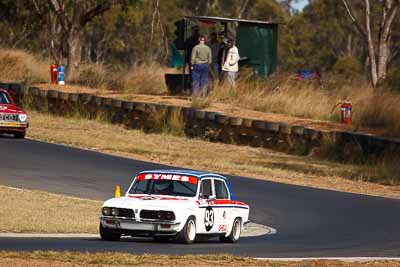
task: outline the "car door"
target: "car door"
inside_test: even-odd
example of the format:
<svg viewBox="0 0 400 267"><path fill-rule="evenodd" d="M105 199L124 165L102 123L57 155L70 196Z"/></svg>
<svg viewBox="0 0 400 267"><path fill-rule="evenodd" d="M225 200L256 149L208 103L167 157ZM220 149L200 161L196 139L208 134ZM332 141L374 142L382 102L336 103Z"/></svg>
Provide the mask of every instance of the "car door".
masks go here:
<svg viewBox="0 0 400 267"><path fill-rule="evenodd" d="M197 220L198 224L197 225L199 233L208 234L214 233L216 228L215 227L215 210L213 206L213 201L209 201L209 196L214 196L213 183L213 178L205 178L201 180L199 196L199 203L200 201L199 209L200 207L199 217Z"/></svg>
<svg viewBox="0 0 400 267"><path fill-rule="evenodd" d="M217 232L225 232L227 231L228 223L230 218L230 214L232 210L230 207L231 202L230 201L230 195L228 189L224 180L223 179L215 178L213 182L214 182L214 187L216 199L214 202L215 208L217 211L215 214L216 218L215 220L218 224L216 228Z"/></svg>

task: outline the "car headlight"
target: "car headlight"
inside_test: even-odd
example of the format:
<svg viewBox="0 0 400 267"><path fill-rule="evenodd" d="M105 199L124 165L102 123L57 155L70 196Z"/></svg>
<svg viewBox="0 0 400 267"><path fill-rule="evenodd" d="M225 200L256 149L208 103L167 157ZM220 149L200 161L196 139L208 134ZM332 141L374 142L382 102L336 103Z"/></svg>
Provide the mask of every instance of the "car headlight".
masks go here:
<svg viewBox="0 0 400 267"><path fill-rule="evenodd" d="M119 214L119 210L116 208L112 208L111 210L111 214L114 216L118 216Z"/></svg>
<svg viewBox="0 0 400 267"><path fill-rule="evenodd" d="M110 216L111 214L111 208L107 207L103 207L102 210L102 214L106 216Z"/></svg>
<svg viewBox="0 0 400 267"><path fill-rule="evenodd" d="M174 212L170 211L158 211L157 214L157 219L162 220L166 220L171 221L175 220L175 216Z"/></svg>
<svg viewBox="0 0 400 267"><path fill-rule="evenodd" d="M26 122L28 117L26 114L19 114L18 117L21 122Z"/></svg>
<svg viewBox="0 0 400 267"><path fill-rule="evenodd" d="M170 211L167 211L165 214L165 219L171 221L175 220L175 216L174 212Z"/></svg>

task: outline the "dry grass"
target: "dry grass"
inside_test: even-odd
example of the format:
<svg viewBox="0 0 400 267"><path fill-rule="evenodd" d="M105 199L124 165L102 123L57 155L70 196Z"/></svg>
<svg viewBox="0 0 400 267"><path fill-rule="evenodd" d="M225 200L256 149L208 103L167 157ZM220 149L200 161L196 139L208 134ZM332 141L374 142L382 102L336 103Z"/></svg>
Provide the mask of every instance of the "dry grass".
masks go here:
<svg viewBox="0 0 400 267"><path fill-rule="evenodd" d="M286 114L291 116L308 118L321 120L340 121L340 116L338 104L346 100L352 101L354 113L354 128L363 127L379 128L384 129L384 135L400 137L400 104L400 96L384 89L375 90L365 81L357 81L357 83L349 83L328 81L323 88L315 81L304 82L296 81L286 77L276 77L266 81L255 80L248 76L244 75L238 81L238 92L235 96L229 86L230 85L223 84L215 88L210 97L213 102L220 102L227 103L244 108L267 112Z"/></svg>
<svg viewBox="0 0 400 267"><path fill-rule="evenodd" d="M170 110L164 109L155 111L150 114L149 119L151 121L150 126L145 128L143 132L150 133L158 133L169 134L175 136L185 136L185 127L183 114L180 108L176 108L178 109ZM106 120L105 123L109 123Z"/></svg>
<svg viewBox="0 0 400 267"><path fill-rule="evenodd" d="M149 254L139 255L124 253L89 253L67 252L37 251L32 252L0 252L0 266L35 266L39 267L78 266L201 266L243 266L284 267L321 267L325 266L336 267L359 267L363 266L376 267L393 267L400 266L399 261L393 261L357 262L350 263L341 261L325 260L312 261L308 260L297 262L290 262L259 260L222 254L223 255L193 255L177 256L157 255Z"/></svg>
<svg viewBox="0 0 400 267"><path fill-rule="evenodd" d="M109 82L110 76L107 71L106 67L100 64L81 64L79 68L72 72L72 74L67 77L67 83L78 84L76 85L84 86L92 88L105 89Z"/></svg>
<svg viewBox="0 0 400 267"><path fill-rule="evenodd" d="M102 89L109 89L123 92L127 95L134 94L143 94L162 95L167 93L167 91L164 79L164 75L166 68L156 63L151 64L146 64L136 65L125 71L116 71L110 66L99 64L82 64L76 69L66 78L66 82L88 87ZM4 49L0 48L0 82L25 82L31 84L45 83L49 82L50 74L49 75L51 60L33 55L27 51L14 49Z"/></svg>
<svg viewBox="0 0 400 267"><path fill-rule="evenodd" d="M123 83L122 89L124 93L128 95L133 94L141 94L162 95L167 94L167 88L166 88L164 75L166 68L158 64L155 63L147 65L145 64L141 65L137 65L133 67L129 70L121 74L121 78L119 78Z"/></svg>
<svg viewBox="0 0 400 267"><path fill-rule="evenodd" d="M209 107L211 103L211 101L208 97L204 98L196 97L195 99L194 97L191 103L191 107L197 109L204 109Z"/></svg>
<svg viewBox="0 0 400 267"><path fill-rule="evenodd" d="M324 131L352 131L352 127L339 123L335 123L327 121L314 120L288 116L288 115L273 113L268 113L241 108L233 105L213 102L208 98L195 98L193 102L190 97L168 96L152 95L130 94L124 94L120 92L107 90L96 89L87 87L72 85L62 85L42 84L36 86L44 90L56 90L71 93L87 93L105 97L126 100L133 100L139 102L169 105L179 107L189 107L204 108L206 111L217 112L230 116L250 118L254 120L264 120L278 122L285 122L289 124L318 129ZM363 128L359 130L375 134L377 133L376 129L367 129Z"/></svg>
<svg viewBox="0 0 400 267"><path fill-rule="evenodd" d="M258 111L275 113L304 118L340 122L340 116L339 105L345 100L352 100L354 113L353 127L356 131L359 127L378 128L378 132L382 133L387 136L400 137L400 105L396 105L400 100L400 96L385 89L374 90L366 81L359 81L351 83L337 82L327 82L323 88L317 82L304 82L294 81L287 76L275 78L266 81L256 80L245 73L238 81L238 88L237 93L233 93L229 85L225 83L215 86L209 97L204 99L199 98L192 100L191 107L203 109L207 108L214 103L224 103L236 107ZM166 95L167 91L164 79L165 68L157 64L134 66L130 70L121 72L113 72L104 66L93 64L82 68L77 73L78 77L72 80L73 83L94 88L109 89L118 91L123 99L132 100L136 98L138 94L147 95Z"/></svg>
<svg viewBox="0 0 400 267"><path fill-rule="evenodd" d="M50 78L50 61L42 58L40 58L22 50L16 50L4 49L0 48L0 82L15 82L38 83L43 83L47 82Z"/></svg>
<svg viewBox="0 0 400 267"><path fill-rule="evenodd" d="M234 106L258 111L284 114L296 117L333 121L339 121L340 116L337 104L345 100L352 100L354 108L354 128L364 127L379 128L378 132L387 136L400 137L400 99L400 95L382 89L378 90L373 90L367 81L342 81L339 76L328 77L322 88L316 81L294 81L288 74L276 75L266 81L254 79L247 70L241 70L238 86L237 94L233 94L228 84L216 85L207 101L195 100L191 106L198 108L206 108L214 103L226 103ZM122 94L121 99L135 99L137 94L158 95L166 95L167 91L164 79L164 73L168 70L157 63L136 65L125 71L114 70L111 66L95 64L85 64L75 71L73 76L67 78L67 82L104 90L108 89L116 91ZM39 58L20 50L14 50L0 49L0 81L25 81L29 83L43 83L49 79L49 61Z"/></svg>
<svg viewBox="0 0 400 267"><path fill-rule="evenodd" d="M336 162L348 163L348 165L353 164L364 168L365 171L359 173L359 178L362 180L389 185L400 185L400 170L398 167L400 160L400 154L393 152L388 152L384 153L378 157L374 156L366 156L363 152L359 145L356 144L350 147L346 147L344 148L336 143L333 139L325 138L323 144L319 149L315 149L313 152L317 157Z"/></svg>
<svg viewBox="0 0 400 267"><path fill-rule="evenodd" d="M67 80L68 83L104 90L110 90L123 93L125 98L129 98L130 95L135 94L163 95L167 93L167 91L164 79L165 68L158 64L148 64L136 65L125 71L114 71L111 66L107 66L99 64L83 64L79 66Z"/></svg>
<svg viewBox="0 0 400 267"><path fill-rule="evenodd" d="M250 177L286 183L365 194L386 196L400 198L400 186L387 186L365 182L375 178L376 172L368 166L345 165L309 157L303 157L284 154L265 149L214 143L197 139L160 134L148 134L135 130L127 130L122 127L89 120L56 117L31 111L29 111L31 127L27 133L30 138L69 145L127 157L182 167Z"/></svg>
<svg viewBox="0 0 400 267"><path fill-rule="evenodd" d="M37 191L24 190L6 187L0 185L0 197L1 201L0 218L0 232L29 233L96 233L98 229L98 219L101 203L97 201L87 200L63 196Z"/></svg>

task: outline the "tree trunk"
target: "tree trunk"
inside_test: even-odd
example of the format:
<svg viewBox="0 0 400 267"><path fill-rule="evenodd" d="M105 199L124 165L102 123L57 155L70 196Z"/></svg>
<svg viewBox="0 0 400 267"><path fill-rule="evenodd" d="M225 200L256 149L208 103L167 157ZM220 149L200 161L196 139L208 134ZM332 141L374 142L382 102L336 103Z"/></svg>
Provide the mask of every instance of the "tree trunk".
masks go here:
<svg viewBox="0 0 400 267"><path fill-rule="evenodd" d="M238 18L241 19L246 11L249 4L249 0L244 0L244 2L239 11Z"/></svg>
<svg viewBox="0 0 400 267"><path fill-rule="evenodd" d="M384 3L379 32L379 46L378 69L378 79L383 81L386 77L387 73L387 68L390 56L390 51L389 47L390 41L390 34L391 26L396 15L398 11L398 2L391 0L386 0Z"/></svg>
<svg viewBox="0 0 400 267"><path fill-rule="evenodd" d="M378 67L378 78L379 80L383 80L386 78L387 72L387 66L389 55L389 46L387 42L385 41L383 41L379 43L379 48Z"/></svg>
<svg viewBox="0 0 400 267"><path fill-rule="evenodd" d="M377 64L376 63L375 53L374 44L372 38L371 28L370 17L371 19L370 12L370 5L369 0L365 0L365 7L366 5L365 12L365 24L367 36L367 44L368 52L370 63L371 80L373 87L376 87L378 82Z"/></svg>
<svg viewBox="0 0 400 267"><path fill-rule="evenodd" d="M69 76L73 75L74 71L79 67L79 63L81 62L82 44L82 31L75 29L76 30L72 30L68 37L68 52L67 65L66 74Z"/></svg>
<svg viewBox="0 0 400 267"><path fill-rule="evenodd" d="M349 57L353 56L353 39L351 34L348 35L347 44L347 56L349 56Z"/></svg>
<svg viewBox="0 0 400 267"><path fill-rule="evenodd" d="M84 1L75 1L72 7L72 10L66 10L64 1L56 0L48 0L48 3L58 20L61 30L60 50L64 52L63 58L66 58L66 75L71 76L75 69L78 67L81 60L83 35L83 30L85 26L97 16L98 16L109 10L114 4L122 3L122 0L95 1L98 3L91 8L85 8Z"/></svg>
<svg viewBox="0 0 400 267"><path fill-rule="evenodd" d="M365 26L363 27L356 18L352 9L347 0L342 0L343 3L350 18L365 41L365 45L368 52L371 80L373 87L377 87L379 82L386 78L387 71L390 54L390 33L393 21L397 14L400 4L400 0L386 0L380 1L382 8L382 13L379 28L379 37L374 41L372 37L371 27L370 0L364 0L365 4ZM375 42L377 45L378 50L375 52Z"/></svg>
<svg viewBox="0 0 400 267"><path fill-rule="evenodd" d="M369 74L370 70L369 65L370 59L369 61L368 50L367 52L365 47L363 53L363 74L366 79L369 79Z"/></svg>

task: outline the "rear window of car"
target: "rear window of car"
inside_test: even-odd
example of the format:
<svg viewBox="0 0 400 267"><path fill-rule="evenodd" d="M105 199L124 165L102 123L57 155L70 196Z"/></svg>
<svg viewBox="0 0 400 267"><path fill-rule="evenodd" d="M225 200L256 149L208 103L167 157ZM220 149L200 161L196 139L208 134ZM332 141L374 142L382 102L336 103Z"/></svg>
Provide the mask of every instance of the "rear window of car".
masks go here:
<svg viewBox="0 0 400 267"><path fill-rule="evenodd" d="M229 199L229 196L228 191L224 182L220 180L214 180L215 189L216 193L216 198L219 199Z"/></svg>
<svg viewBox="0 0 400 267"><path fill-rule="evenodd" d="M11 100L5 92L0 92L0 104L12 104L11 101Z"/></svg>

